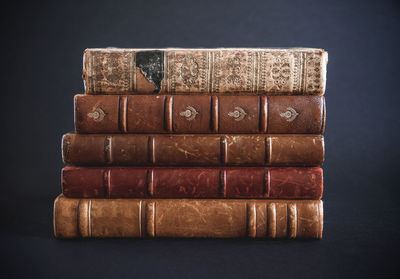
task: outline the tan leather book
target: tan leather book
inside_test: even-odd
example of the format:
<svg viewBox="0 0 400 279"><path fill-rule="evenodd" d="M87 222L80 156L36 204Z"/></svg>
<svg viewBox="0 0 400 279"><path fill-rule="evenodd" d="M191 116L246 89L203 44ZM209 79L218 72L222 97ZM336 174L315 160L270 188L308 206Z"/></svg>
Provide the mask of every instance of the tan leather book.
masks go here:
<svg viewBox="0 0 400 279"><path fill-rule="evenodd" d="M227 48L205 49L136 49L100 48L98 49L86 49L84 53L83 70L83 76L86 94L129 94L133 93L202 94L211 94L276 95L324 95L326 80L326 67L328 60L328 53L322 49L306 48Z"/></svg>
<svg viewBox="0 0 400 279"><path fill-rule="evenodd" d="M54 233L57 238L99 238L114 237L118 238L133 237L137 238L146 237L214 238L236 238L240 237L259 238L322 238L323 224L323 205L321 200L248 200L226 199L80 199L66 198L61 195L54 202Z"/></svg>

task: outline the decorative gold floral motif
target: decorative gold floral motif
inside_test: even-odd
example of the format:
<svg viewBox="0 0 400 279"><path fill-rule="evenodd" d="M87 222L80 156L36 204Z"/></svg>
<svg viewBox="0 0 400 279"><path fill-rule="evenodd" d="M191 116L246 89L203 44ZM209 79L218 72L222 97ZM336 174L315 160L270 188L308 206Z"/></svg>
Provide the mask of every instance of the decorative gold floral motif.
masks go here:
<svg viewBox="0 0 400 279"><path fill-rule="evenodd" d="M246 116L247 114L244 109L238 106L236 106L234 111L228 113L228 116L233 117L235 121L239 121L243 120Z"/></svg>
<svg viewBox="0 0 400 279"><path fill-rule="evenodd" d="M114 54L104 54L101 58L100 56L101 62L95 65L95 73L96 71L97 75L96 79L102 80L103 78L107 81L113 83L118 83L122 74L121 63L121 58L118 54L112 53Z"/></svg>
<svg viewBox="0 0 400 279"><path fill-rule="evenodd" d="M274 85L280 89L286 85L289 81L291 73L290 69L290 65L288 57L278 56L277 56L274 61L272 65L272 67L271 74L274 81Z"/></svg>
<svg viewBox="0 0 400 279"><path fill-rule="evenodd" d="M99 122L103 120L106 114L100 107L99 107L94 110L94 111L87 114L89 118L93 118L94 121Z"/></svg>
<svg viewBox="0 0 400 279"><path fill-rule="evenodd" d="M198 64L192 56L187 56L189 57L185 57L185 58L180 69L180 77L185 85L190 88L195 82L198 78L199 74L199 68Z"/></svg>
<svg viewBox="0 0 400 279"><path fill-rule="evenodd" d="M132 59L132 55L128 53L121 54L117 53L105 53L101 51L95 51L86 58L90 61L89 64L92 68L90 71L93 75L90 79L89 77L90 82L89 86L94 87L91 89L97 92L125 92L131 90L131 80L129 72Z"/></svg>
<svg viewBox="0 0 400 279"><path fill-rule="evenodd" d="M281 117L286 119L286 121L291 122L296 119L299 114L300 113L297 113L295 109L291 107L287 107L287 111L280 113L280 115Z"/></svg>
<svg viewBox="0 0 400 279"><path fill-rule="evenodd" d="M321 58L317 56L313 56L309 55L306 60L307 66L307 86L306 90L309 92L318 92L322 89L320 88L321 82L321 74L320 76L321 68Z"/></svg>
<svg viewBox="0 0 400 279"><path fill-rule="evenodd" d="M230 76L229 74L226 79L227 83L233 84L236 85L240 85L241 81L241 77L240 75L241 71L240 58L241 57L237 56L236 57L228 59L227 64L228 67L230 72Z"/></svg>
<svg viewBox="0 0 400 279"><path fill-rule="evenodd" d="M194 120L196 117L198 113L195 108L191 106L187 106L185 111L180 112L180 115L185 117L188 121Z"/></svg>

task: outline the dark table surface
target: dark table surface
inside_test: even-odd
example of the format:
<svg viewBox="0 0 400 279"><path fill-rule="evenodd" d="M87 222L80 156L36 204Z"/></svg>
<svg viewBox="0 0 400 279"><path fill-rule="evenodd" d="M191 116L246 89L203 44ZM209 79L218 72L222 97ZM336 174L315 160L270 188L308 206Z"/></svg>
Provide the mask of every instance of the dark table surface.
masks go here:
<svg viewBox="0 0 400 279"><path fill-rule="evenodd" d="M3 278L161 278L298 278L375 278L380 274L387 278L395 276L399 246L399 173L399 35L400 5L395 1L309 1L154 1L71 1L67 3L19 1L3 10L2 23L2 75L1 118L2 122L1 151L2 166L1 171L1 267ZM81 78L82 56L84 48L106 46L159 48L164 47L289 47L300 46L325 48L329 53L328 78L326 95L327 105L326 148L324 205L325 209L324 239L320 241L217 240L213 239L97 240L62 241L54 239L52 231L52 202L60 192L60 171L62 167L60 146L61 134L73 130L73 95L84 91Z"/></svg>

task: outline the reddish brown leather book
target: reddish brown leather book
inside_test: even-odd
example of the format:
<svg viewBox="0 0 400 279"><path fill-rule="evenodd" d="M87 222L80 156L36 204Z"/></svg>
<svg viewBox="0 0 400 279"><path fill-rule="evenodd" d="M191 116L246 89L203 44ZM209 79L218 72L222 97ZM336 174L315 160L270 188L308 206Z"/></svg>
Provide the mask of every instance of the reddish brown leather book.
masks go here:
<svg viewBox="0 0 400 279"><path fill-rule="evenodd" d="M108 48L106 49L86 49L84 54L83 69L83 76L86 94L110 94L159 93L178 94L190 92L194 94L212 94L285 95L324 95L326 79L326 68L328 60L328 53L322 49L304 48L231 48L201 49L130 49Z"/></svg>
<svg viewBox="0 0 400 279"><path fill-rule="evenodd" d="M64 164L71 165L156 165L162 166L175 165L211 165L215 166L222 165L234 165L249 166L253 165L294 166L318 166L322 164L324 159L324 138L320 135L272 135L250 134L223 135L207 134L198 135L182 134L154 134L150 135L136 134L78 134L68 133L63 136L62 143L62 152Z"/></svg>
<svg viewBox="0 0 400 279"><path fill-rule="evenodd" d="M242 200L228 199L222 200L202 199L72 199L60 195L54 202L54 233L57 238L98 238L113 237L122 238L133 237L140 238L144 237L153 238L157 237L206 238L235 238L239 237L260 238L322 238L323 224L323 205L321 200Z"/></svg>
<svg viewBox="0 0 400 279"><path fill-rule="evenodd" d="M321 168L315 167L304 168L284 167L273 167L267 168L261 167L128 167L65 167L62 171L62 192L66 197L75 198L142 198L146 197L165 198L256 198L283 199L320 199L323 191L323 173Z"/></svg>
<svg viewBox="0 0 400 279"><path fill-rule="evenodd" d="M323 96L195 96L181 95L177 96L163 95L134 95L124 96L100 95L96 96L90 95L75 95L75 128L77 133L241 133L320 134L324 133L325 121L325 101Z"/></svg>

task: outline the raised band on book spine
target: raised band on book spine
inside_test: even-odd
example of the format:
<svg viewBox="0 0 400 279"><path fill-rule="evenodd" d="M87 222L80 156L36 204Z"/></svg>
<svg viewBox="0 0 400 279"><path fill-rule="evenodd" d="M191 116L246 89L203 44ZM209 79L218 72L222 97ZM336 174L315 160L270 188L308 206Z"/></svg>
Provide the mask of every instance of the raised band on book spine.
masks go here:
<svg viewBox="0 0 400 279"><path fill-rule="evenodd" d="M294 166L314 166L321 165L324 160L324 141L322 135L277 135L243 134L225 135L201 134L197 135L191 134L175 134L171 135L153 134L149 135L137 134L66 134L63 138L62 147L63 159L66 164L79 165L184 165L211 165L215 166L230 165L252 166L257 165Z"/></svg>
<svg viewBox="0 0 400 279"><path fill-rule="evenodd" d="M109 48L105 49L86 49L84 53L83 70L83 77L86 94L130 94L157 93L181 94L189 91L195 95L209 94L214 95L229 94L252 95L323 95L325 90L326 76L326 67L328 60L328 53L322 49L304 48L230 48L198 49L130 49Z"/></svg>
<svg viewBox="0 0 400 279"><path fill-rule="evenodd" d="M322 238L323 219L322 200L262 200L230 199L149 199L82 199L66 198L61 195L54 202L54 233L57 238L69 238L140 237L209 237L226 238L239 237L262 238Z"/></svg>
<svg viewBox="0 0 400 279"><path fill-rule="evenodd" d="M177 96L165 95L137 95L123 96L99 95L95 96L87 95L75 95L75 130L80 133L228 133L243 133L300 134L323 134L325 119L324 96L195 96L181 95Z"/></svg>
<svg viewBox="0 0 400 279"><path fill-rule="evenodd" d="M188 198L192 197L205 198L252 198L285 199L320 199L323 191L323 174L321 168L313 167L229 167L64 167L62 173L62 183L63 193L66 197L73 198L83 197L92 198L145 198L149 197L166 198Z"/></svg>

